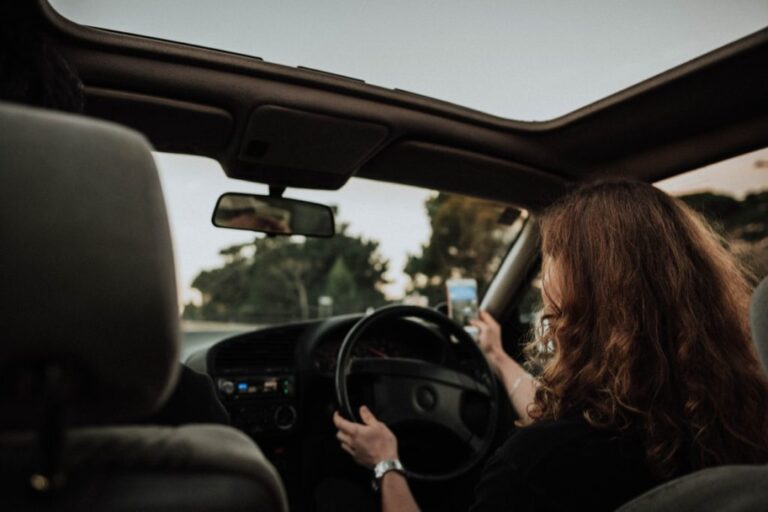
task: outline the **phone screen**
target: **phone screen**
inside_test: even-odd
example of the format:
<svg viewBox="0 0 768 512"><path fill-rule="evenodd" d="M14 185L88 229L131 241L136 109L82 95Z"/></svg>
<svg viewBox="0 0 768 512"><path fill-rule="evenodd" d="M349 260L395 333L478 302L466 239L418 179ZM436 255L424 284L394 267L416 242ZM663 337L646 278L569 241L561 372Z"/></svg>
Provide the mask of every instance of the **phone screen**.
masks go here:
<svg viewBox="0 0 768 512"><path fill-rule="evenodd" d="M477 283L475 279L447 279L446 284L448 299L449 316L457 323L462 326L467 326L470 320L478 318L478 304Z"/></svg>

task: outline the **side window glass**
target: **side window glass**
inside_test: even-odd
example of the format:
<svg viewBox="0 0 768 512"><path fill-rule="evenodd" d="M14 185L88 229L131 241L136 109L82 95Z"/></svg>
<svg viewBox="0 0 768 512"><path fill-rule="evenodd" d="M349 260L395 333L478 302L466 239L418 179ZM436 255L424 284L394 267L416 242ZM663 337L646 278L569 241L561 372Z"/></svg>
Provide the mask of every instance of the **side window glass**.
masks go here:
<svg viewBox="0 0 768 512"><path fill-rule="evenodd" d="M542 306L542 284L541 271L539 270L527 286L520 300L517 313L518 322L523 326L527 326L529 330L539 321L539 316Z"/></svg>
<svg viewBox="0 0 768 512"><path fill-rule="evenodd" d="M758 279L768 275L768 148L713 164L657 183L657 187L678 197L705 217L725 240L733 253L750 272Z"/></svg>
<svg viewBox="0 0 768 512"><path fill-rule="evenodd" d="M515 309L506 317L506 321L502 329L503 343L505 350L518 361L522 361L522 350L525 344L530 340L532 331L539 321L539 316L542 308L541 273L540 269L536 268L531 272L528 282L523 286L523 290L516 303Z"/></svg>

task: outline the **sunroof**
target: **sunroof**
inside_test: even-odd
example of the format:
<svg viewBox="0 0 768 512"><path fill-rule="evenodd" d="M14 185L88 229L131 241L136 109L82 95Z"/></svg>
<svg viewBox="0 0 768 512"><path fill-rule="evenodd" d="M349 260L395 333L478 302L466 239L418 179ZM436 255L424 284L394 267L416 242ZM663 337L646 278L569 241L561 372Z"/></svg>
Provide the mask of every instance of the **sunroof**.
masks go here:
<svg viewBox="0 0 768 512"><path fill-rule="evenodd" d="M502 117L530 121L556 118L749 34L768 26L768 2L764 0L657 0L641 2L607 0L597 1L541 1L391 0L383 2L353 0L301 1L273 0L185 1L181 0L49 0L62 15L78 23L262 57L266 61L292 66L303 66L361 79L372 84L411 91Z"/></svg>

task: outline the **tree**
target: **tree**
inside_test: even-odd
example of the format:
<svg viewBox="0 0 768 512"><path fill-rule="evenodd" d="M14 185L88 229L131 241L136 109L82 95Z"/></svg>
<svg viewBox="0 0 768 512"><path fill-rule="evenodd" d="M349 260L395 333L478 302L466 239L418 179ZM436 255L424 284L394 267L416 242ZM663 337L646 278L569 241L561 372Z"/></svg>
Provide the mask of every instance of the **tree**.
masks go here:
<svg viewBox="0 0 768 512"><path fill-rule="evenodd" d="M334 313L360 312L370 306L377 307L386 302L381 289L388 263L378 252L378 242L348 235L348 225L342 225L337 235L329 239L307 239L301 242L289 237L259 238L252 243L225 248L219 253L226 259L222 267L201 272L191 285L202 293L203 303L199 306L188 304L184 312L185 318L225 321L270 322L312 318L321 295L329 295L334 298ZM252 256L245 256L252 249Z"/></svg>
<svg viewBox="0 0 768 512"><path fill-rule="evenodd" d="M338 256L328 275L325 291L325 295L333 298L334 301L333 306L336 311L348 311L361 302L357 292L358 288L354 280L354 277L348 268L343 257Z"/></svg>
<svg viewBox="0 0 768 512"><path fill-rule="evenodd" d="M203 299L203 304L199 307L187 305L184 311L184 318L199 319L234 320L234 313L247 296L248 270L249 264L242 254L244 245L224 248L220 253L225 259L224 267L202 272L193 280L192 286L201 292Z"/></svg>
<svg viewBox="0 0 768 512"><path fill-rule="evenodd" d="M453 276L477 279L480 293L484 291L491 280L511 241L519 230L509 228L510 221L500 225L499 219L519 219L520 212L492 202L456 195L441 193L426 200L425 205L432 230L428 243L422 246L420 254L410 255L404 269L411 279L411 290L427 296L432 305L445 300L445 280Z"/></svg>

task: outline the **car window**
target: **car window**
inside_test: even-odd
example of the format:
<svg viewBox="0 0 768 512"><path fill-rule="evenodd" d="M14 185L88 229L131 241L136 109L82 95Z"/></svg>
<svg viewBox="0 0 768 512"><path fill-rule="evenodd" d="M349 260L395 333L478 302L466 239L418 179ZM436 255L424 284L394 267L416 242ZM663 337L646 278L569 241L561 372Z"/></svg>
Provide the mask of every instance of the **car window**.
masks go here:
<svg viewBox="0 0 768 512"><path fill-rule="evenodd" d="M756 280L768 275L768 149L762 149L708 166L656 183L657 187L679 198L706 218L723 238L728 247Z"/></svg>
<svg viewBox="0 0 768 512"><path fill-rule="evenodd" d="M184 330L238 330L260 325L317 318L331 315L358 313L390 303L434 305L445 301L445 281L449 278L475 278L481 297L523 225L527 213L509 205L425 189L354 178L339 191L288 190L284 196L332 205L337 214L337 235L331 238L269 237L248 231L214 228L210 217L219 195L226 192L268 193L267 186L227 178L217 162L202 157L156 153L174 239Z"/></svg>

